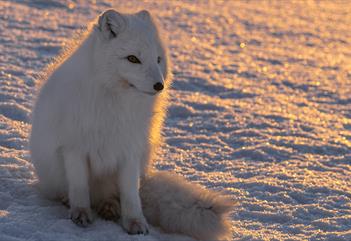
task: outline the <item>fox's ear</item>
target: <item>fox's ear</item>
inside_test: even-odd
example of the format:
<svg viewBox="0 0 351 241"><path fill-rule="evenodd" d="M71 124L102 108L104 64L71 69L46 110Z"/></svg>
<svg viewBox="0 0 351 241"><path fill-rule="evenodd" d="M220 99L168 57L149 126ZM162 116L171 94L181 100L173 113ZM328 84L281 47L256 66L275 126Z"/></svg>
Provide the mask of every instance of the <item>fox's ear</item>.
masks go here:
<svg viewBox="0 0 351 241"><path fill-rule="evenodd" d="M123 15L112 9L109 9L102 13L99 18L98 23L99 28L103 35L108 39L114 38L118 36L125 28L127 24L127 20Z"/></svg>
<svg viewBox="0 0 351 241"><path fill-rule="evenodd" d="M140 10L142 11L137 12L137 16L138 16L144 20L149 20L151 19L151 15L149 11L145 10Z"/></svg>

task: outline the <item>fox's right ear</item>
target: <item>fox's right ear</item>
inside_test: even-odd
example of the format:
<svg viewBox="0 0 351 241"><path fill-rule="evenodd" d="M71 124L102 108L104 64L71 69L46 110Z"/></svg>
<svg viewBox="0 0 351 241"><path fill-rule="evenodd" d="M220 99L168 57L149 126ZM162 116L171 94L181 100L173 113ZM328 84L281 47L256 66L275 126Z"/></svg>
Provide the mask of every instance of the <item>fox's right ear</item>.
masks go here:
<svg viewBox="0 0 351 241"><path fill-rule="evenodd" d="M111 39L117 37L125 28L127 24L127 20L126 19L123 15L112 9L109 9L102 13L99 18L98 23L99 28L102 33L106 39Z"/></svg>

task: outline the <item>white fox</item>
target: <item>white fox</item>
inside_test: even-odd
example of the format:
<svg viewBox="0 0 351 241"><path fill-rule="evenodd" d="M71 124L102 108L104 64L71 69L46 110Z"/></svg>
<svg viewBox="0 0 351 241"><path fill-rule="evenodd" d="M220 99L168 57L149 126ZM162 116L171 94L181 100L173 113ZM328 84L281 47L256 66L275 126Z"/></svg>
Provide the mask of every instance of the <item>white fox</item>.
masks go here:
<svg viewBox="0 0 351 241"><path fill-rule="evenodd" d="M148 222L162 228L166 231L186 234L198 239L212 240L221 238L228 234L229 226L226 217L232 205L229 201L215 193L193 184L187 183L184 179L165 172L152 172L148 166L160 138L170 80L169 67L167 54L154 21L148 12L144 10L134 14L122 14L112 10L107 10L90 26L80 41L49 68L34 108L30 144L31 157L38 176L40 189L48 198L65 199L70 208L70 218L78 225L85 226L92 222L92 208L105 219L119 220L123 228L130 234L148 234Z"/></svg>

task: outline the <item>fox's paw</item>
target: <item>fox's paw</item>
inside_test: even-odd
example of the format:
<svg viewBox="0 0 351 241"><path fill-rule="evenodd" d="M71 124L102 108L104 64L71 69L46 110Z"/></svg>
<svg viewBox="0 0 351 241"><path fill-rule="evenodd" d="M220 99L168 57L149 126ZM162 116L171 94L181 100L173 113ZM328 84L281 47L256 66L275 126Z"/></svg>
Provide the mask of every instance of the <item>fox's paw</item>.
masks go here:
<svg viewBox="0 0 351 241"><path fill-rule="evenodd" d="M96 210L98 214L98 215L107 220L117 221L120 218L121 214L121 209L119 199L116 197L115 197L103 201L99 204Z"/></svg>
<svg viewBox="0 0 351 241"><path fill-rule="evenodd" d="M77 208L72 208L70 211L70 217L72 221L76 224L81 227L85 227L92 223L93 222L92 213L90 209L88 208L81 208L75 207Z"/></svg>
<svg viewBox="0 0 351 241"><path fill-rule="evenodd" d="M140 218L127 218L123 219L122 217L122 225L126 232L131 235L140 234L146 235L149 233L148 226L148 225L144 217Z"/></svg>
<svg viewBox="0 0 351 241"><path fill-rule="evenodd" d="M61 198L61 203L68 208L70 208L69 199L67 195L63 195Z"/></svg>

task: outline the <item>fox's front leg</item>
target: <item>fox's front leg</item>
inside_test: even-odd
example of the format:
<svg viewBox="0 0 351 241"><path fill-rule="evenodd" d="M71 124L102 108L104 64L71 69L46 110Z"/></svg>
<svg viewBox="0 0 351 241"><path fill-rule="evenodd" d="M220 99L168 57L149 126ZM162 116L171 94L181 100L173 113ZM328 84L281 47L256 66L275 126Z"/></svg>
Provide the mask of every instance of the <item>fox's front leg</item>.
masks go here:
<svg viewBox="0 0 351 241"><path fill-rule="evenodd" d="M92 214L90 206L88 167L87 159L77 151L73 150L69 150L64 152L64 160L66 175L68 186L68 192L70 211L70 217L73 222L80 226L86 227L85 226L92 222Z"/></svg>
<svg viewBox="0 0 351 241"><path fill-rule="evenodd" d="M123 228L130 234L148 234L148 226L145 218L142 212L141 203L139 195L139 182L140 168L139 163L135 162L135 160L128 160L127 162L120 166L118 173L118 184L120 193L121 215L121 220Z"/></svg>

